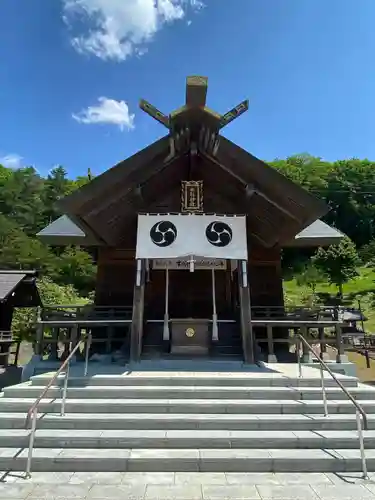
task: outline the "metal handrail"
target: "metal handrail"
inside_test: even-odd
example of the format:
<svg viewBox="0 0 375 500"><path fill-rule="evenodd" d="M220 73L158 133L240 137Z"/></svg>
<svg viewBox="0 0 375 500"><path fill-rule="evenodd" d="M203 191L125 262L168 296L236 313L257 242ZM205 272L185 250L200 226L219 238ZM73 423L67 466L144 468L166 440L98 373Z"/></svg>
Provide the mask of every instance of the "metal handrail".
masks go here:
<svg viewBox="0 0 375 500"><path fill-rule="evenodd" d="M323 368L329 373L332 378L356 408L356 415L358 436L359 438L362 466L363 478L368 478L368 473L365 452L363 430L368 430L368 418L366 413L360 404L355 399L339 380L333 372L320 356L319 356L301 334L296 334L297 340L296 351L298 362L299 374L299 378L302 378L302 366L300 356L300 342L316 357L320 365L321 384L324 406L325 416L329 415L328 410L327 397L324 379L324 373ZM361 415L363 421L363 425L362 427Z"/></svg>
<svg viewBox="0 0 375 500"><path fill-rule="evenodd" d="M67 390L71 360L82 344L86 343L85 365L84 370L84 376L87 376L88 368L89 351L92 340L92 336L90 332L85 338L81 338L80 340L72 350L68 356L46 386L28 411L26 419L25 428L28 429L31 419L31 430L29 438L29 448L26 469L26 477L31 478L31 464L32 460L36 429L38 410L39 405L51 387L66 367L64 380L63 393L61 404L61 416L65 416L65 407Z"/></svg>

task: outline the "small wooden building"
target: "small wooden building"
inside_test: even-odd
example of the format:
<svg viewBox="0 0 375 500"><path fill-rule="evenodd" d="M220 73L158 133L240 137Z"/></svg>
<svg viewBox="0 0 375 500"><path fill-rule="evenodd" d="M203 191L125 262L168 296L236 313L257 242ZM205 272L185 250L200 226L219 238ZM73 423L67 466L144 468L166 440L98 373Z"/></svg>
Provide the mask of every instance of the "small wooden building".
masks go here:
<svg viewBox="0 0 375 500"><path fill-rule="evenodd" d="M64 215L40 232L39 237L53 245L75 244L97 248L98 271L96 285L95 306L128 307L131 312L130 328L121 330L120 336L126 337L132 359L138 359L148 352L178 353L191 356L206 353L214 355L237 353L249 361L254 359L254 338L265 332L263 327L252 328L254 318L285 316L281 269L281 249L286 246L321 245L336 242L342 235L319 220L329 209L324 203L265 163L223 136L221 130L248 109L248 102L244 101L223 116L206 107L207 77L187 77L185 105L166 116L146 101L141 100L141 108L159 122L166 130L166 135L149 146L100 175L58 203ZM246 216L247 259L206 261L197 264L197 259L176 259L167 263L148 259L136 259L138 214L179 214L241 216ZM166 287L167 291L167 317L170 333L165 331ZM273 333L277 338L286 334L281 327ZM215 305L213 310L213 278L214 284ZM214 323L218 332L212 332Z"/></svg>
<svg viewBox="0 0 375 500"><path fill-rule="evenodd" d="M14 308L23 307L35 307L41 305L41 301L36 284L37 271L15 270L0 270L0 365L6 365L8 362L8 355L12 339L11 327L12 323Z"/></svg>

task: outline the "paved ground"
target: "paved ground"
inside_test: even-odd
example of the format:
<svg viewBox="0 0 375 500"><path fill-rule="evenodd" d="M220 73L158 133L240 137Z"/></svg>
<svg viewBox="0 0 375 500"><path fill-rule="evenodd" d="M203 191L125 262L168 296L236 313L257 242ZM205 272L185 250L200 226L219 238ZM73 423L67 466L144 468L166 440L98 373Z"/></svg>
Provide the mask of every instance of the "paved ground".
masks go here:
<svg viewBox="0 0 375 500"><path fill-rule="evenodd" d="M72 473L34 473L29 480L24 479L22 473L0 473L0 498L6 500L121 500L225 500L364 500L375 500L375 474L371 474L368 481L360 480L360 474L303 474L209 473Z"/></svg>

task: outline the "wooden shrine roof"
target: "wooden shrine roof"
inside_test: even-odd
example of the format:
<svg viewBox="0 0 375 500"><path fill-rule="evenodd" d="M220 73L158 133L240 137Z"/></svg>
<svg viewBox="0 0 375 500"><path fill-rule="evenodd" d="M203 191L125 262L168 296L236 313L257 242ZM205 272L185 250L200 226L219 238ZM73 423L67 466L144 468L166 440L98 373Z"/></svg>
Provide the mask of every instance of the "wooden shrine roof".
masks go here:
<svg viewBox="0 0 375 500"><path fill-rule="evenodd" d="M100 246L100 242L87 237L78 226L65 215L60 216L60 217L37 234L38 237L42 238L45 243L57 246L75 245L84 246ZM287 247L323 247L338 243L346 236L338 230L330 226L318 218L317 220L300 232L292 239L284 244Z"/></svg>
<svg viewBox="0 0 375 500"><path fill-rule="evenodd" d="M206 108L207 79L203 77L188 77L185 106L166 116L144 100L140 107L169 129L169 134L95 178L89 183L59 202L60 208L75 224L101 244L120 246L125 244L123 235L130 226L134 227L135 215L140 212L166 212L179 211L175 200L172 204L173 193L180 195L180 180L204 180L204 199L216 197L217 201L215 210L209 210L204 200L204 211L244 214L248 216L248 229L252 237L265 246L283 245L327 212L328 208L325 204L269 166L220 134L220 129L247 110L248 101L244 101L223 116Z"/></svg>
<svg viewBox="0 0 375 500"><path fill-rule="evenodd" d="M231 196L231 207L219 202L224 212L247 213L250 227L255 236L268 247L288 241L309 225L327 212L327 207L306 191L255 157L240 148L227 139L221 136L219 151L214 159L202 156L206 168L201 167L197 179L204 179L204 191L209 188L222 198L227 200ZM86 226L101 240L110 245L120 244L117 234L123 230L129 217L138 212L151 211L152 201L163 200L172 189L179 193L179 181L188 178L189 173L185 164L189 161L179 157L167 165L163 162L169 151L168 137L164 137L149 147L105 172L60 202L61 209L80 227ZM143 196L147 190L150 194L149 201L145 204Z"/></svg>
<svg viewBox="0 0 375 500"><path fill-rule="evenodd" d="M36 286L36 280L37 272L29 270L0 270L0 302L6 302L15 307L31 307L40 305L41 301L38 290Z"/></svg>

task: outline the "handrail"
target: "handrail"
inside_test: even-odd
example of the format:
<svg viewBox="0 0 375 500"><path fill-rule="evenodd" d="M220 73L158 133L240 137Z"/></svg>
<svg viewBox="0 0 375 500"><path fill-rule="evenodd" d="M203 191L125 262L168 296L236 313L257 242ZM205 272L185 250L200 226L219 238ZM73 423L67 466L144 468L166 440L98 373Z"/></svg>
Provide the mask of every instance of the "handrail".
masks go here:
<svg viewBox="0 0 375 500"><path fill-rule="evenodd" d="M65 404L68 380L69 378L69 369L71 360L82 344L86 341L86 350L84 376L87 376L88 362L88 354L92 339L91 332L85 338L81 338L80 340L72 350L66 359L59 368L28 411L26 419L25 428L28 429L31 419L32 425L29 440L29 449L26 468L26 477L30 478L31 464L35 437L38 409L40 403L59 376L66 367L64 382L63 396L61 404L61 416L65 416Z"/></svg>
<svg viewBox="0 0 375 500"><path fill-rule="evenodd" d="M359 437L363 477L367 479L368 475L367 466L366 462L364 446L363 430L368 430L368 418L366 413L362 407L344 386L333 372L320 356L317 355L317 354L311 346L301 334L297 334L296 336L298 340L296 347L296 352L298 360L299 373L299 377L302 378L302 367L300 357L300 342L316 357L320 365L321 383L325 413L325 416L328 416L328 410L327 397L325 388L323 368L327 371L336 383L356 408L357 428ZM361 414L363 422L363 429L360 418Z"/></svg>

